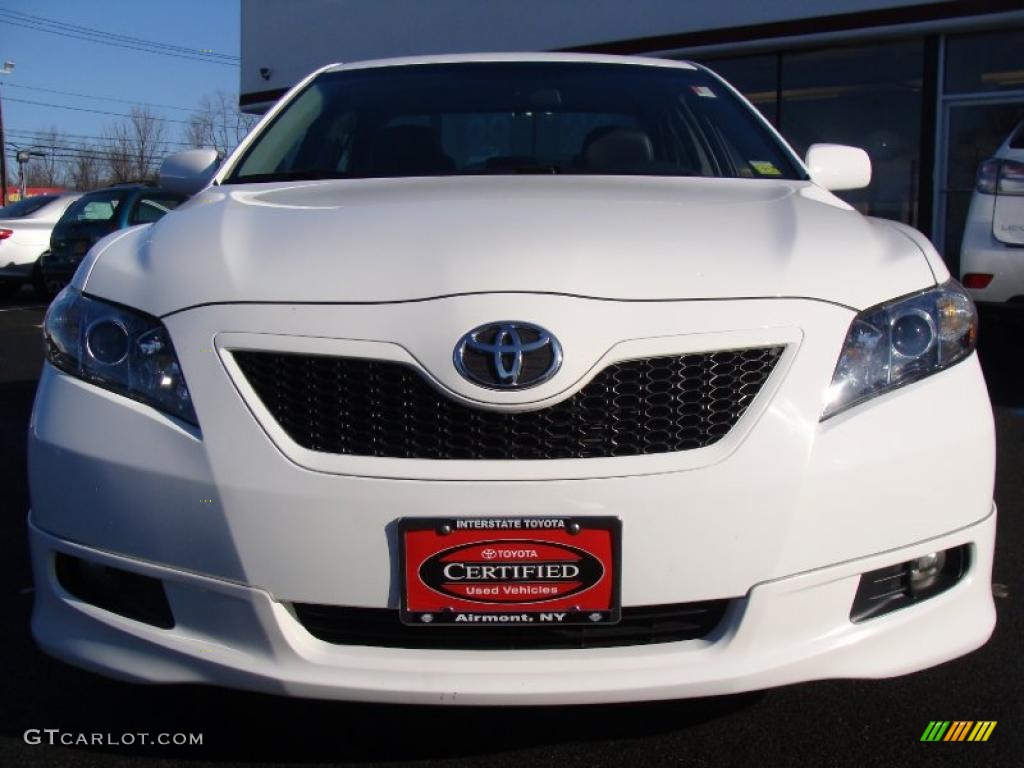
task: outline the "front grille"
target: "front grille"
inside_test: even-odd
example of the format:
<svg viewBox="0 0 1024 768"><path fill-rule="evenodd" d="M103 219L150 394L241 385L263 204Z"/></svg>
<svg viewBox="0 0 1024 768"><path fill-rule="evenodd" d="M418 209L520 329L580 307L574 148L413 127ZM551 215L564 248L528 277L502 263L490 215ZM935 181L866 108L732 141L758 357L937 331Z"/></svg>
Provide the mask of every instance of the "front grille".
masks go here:
<svg viewBox="0 0 1024 768"><path fill-rule="evenodd" d="M294 603L293 607L299 621L312 636L331 644L417 649L474 650L526 650L612 647L653 644L698 639L708 635L721 621L731 600L715 600L693 603L623 608L621 621L617 625L545 627L517 625L459 627L443 626L406 626L400 622L398 610L331 606Z"/></svg>
<svg viewBox="0 0 1024 768"><path fill-rule="evenodd" d="M238 365L262 402L292 440L304 448L326 453L362 456L448 460L461 459L534 460L631 456L677 452L709 446L728 433L763 386L784 348L777 346L632 360L610 365L571 398L549 407L527 412L494 412L460 404L439 393L408 365L387 361L256 351L234 351Z"/></svg>

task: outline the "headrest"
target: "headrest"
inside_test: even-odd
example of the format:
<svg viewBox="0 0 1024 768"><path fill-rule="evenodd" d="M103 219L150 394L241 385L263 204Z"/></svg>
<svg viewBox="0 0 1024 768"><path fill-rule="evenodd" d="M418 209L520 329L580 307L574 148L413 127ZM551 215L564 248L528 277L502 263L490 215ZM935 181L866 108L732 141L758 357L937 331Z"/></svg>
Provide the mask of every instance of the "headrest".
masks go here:
<svg viewBox="0 0 1024 768"><path fill-rule="evenodd" d="M583 160L586 168L592 170L640 170L649 165L654 159L653 147L649 136L644 130L611 126L603 126L590 131L584 144Z"/></svg>
<svg viewBox="0 0 1024 768"><path fill-rule="evenodd" d="M454 163L442 150L439 132L429 126L402 125L385 128L374 138L372 152L374 171L388 173L446 171L454 169Z"/></svg>

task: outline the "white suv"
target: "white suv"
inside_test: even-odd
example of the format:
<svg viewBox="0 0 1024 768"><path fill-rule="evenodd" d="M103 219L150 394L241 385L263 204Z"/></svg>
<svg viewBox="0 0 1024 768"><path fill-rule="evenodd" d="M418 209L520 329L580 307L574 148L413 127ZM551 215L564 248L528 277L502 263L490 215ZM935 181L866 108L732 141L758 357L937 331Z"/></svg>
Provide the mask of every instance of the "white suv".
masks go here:
<svg viewBox="0 0 1024 768"><path fill-rule="evenodd" d="M979 168L976 186L968 213L961 251L961 280L979 303L1024 303L1024 122L1022 122L998 149L993 158L986 161Z"/></svg>
<svg viewBox="0 0 1024 768"><path fill-rule="evenodd" d="M903 225L864 217L827 190L866 185L870 162L857 148L816 144L804 165L752 107L710 71L685 62L580 55L497 54L415 58L330 66L306 78L276 105L219 171L212 152L192 151L165 162L162 186L198 194L151 226L120 231L95 244L44 320L48 360L39 385L29 440L35 638L45 650L79 665L134 681L216 683L289 695L432 704L544 704L622 701L721 694L825 677L885 677L932 666L984 644L996 622L990 580L995 535L993 422L976 354L974 306L923 235Z"/></svg>

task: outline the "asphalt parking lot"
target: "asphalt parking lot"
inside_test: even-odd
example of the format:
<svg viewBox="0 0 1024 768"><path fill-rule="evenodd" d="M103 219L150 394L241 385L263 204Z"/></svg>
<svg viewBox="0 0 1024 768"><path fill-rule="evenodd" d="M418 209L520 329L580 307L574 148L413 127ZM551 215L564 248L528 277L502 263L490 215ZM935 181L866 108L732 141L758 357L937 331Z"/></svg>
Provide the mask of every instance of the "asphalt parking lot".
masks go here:
<svg viewBox="0 0 1024 768"><path fill-rule="evenodd" d="M981 354L995 407L999 445L996 497L1000 510L995 576L999 622L993 637L984 648L952 663L899 679L876 681L823 681L744 696L639 705L532 709L411 708L292 700L199 687L139 687L115 682L54 662L35 649L29 634L31 583L26 542L25 433L42 356L40 337L43 307L26 292L16 300L0 302L0 597L3 612L0 717L0 766L86 765L90 766L375 763L430 765L561 766L635 765L1020 766L1024 752L1024 659L1021 654L1024 625L1020 601L1024 558L1024 343L1019 338L1024 325L1004 317L983 317ZM202 746L57 746L25 744L27 729L54 729L75 734L203 733ZM987 743L921 743L919 739L930 720L998 720Z"/></svg>

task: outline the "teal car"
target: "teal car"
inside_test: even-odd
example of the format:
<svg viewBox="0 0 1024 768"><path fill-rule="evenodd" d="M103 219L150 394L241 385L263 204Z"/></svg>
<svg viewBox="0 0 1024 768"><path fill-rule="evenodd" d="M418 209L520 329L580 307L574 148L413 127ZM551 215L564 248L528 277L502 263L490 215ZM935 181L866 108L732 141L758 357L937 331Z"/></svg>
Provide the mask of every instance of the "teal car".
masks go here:
<svg viewBox="0 0 1024 768"><path fill-rule="evenodd" d="M79 264L92 245L108 234L126 227L154 222L186 200L185 196L150 186L135 184L109 187L85 194L69 207L53 229L49 251L41 257L39 263L45 292L52 296L70 281Z"/></svg>

